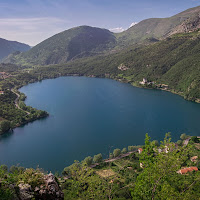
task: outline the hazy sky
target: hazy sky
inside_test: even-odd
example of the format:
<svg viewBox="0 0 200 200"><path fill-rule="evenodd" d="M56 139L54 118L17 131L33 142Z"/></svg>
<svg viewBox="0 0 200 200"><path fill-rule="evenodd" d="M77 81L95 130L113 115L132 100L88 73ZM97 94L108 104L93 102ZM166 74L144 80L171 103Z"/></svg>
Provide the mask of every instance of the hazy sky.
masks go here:
<svg viewBox="0 0 200 200"><path fill-rule="evenodd" d="M0 0L0 37L10 40L14 40L26 43L32 46L57 33L75 26L83 25L87 25L109 29L113 31L122 31L130 27L131 24L152 17L169 17L180 12L192 7L199 6L200 4L200 0Z"/></svg>

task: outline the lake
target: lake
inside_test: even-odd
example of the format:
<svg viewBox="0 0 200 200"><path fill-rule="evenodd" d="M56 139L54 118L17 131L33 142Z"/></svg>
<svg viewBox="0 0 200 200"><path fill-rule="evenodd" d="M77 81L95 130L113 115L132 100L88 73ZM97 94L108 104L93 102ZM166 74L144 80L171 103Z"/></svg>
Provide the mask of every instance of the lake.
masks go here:
<svg viewBox="0 0 200 200"><path fill-rule="evenodd" d="M19 90L27 95L26 104L39 109L45 110L51 115L47 118L35 121L24 126L15 129L13 133L9 133L0 137L0 163L10 166L14 164L19 164L25 167L34 167L38 166L52 172L64 170L63 168L73 163L74 160L81 160L90 155L92 156L101 152L105 159L113 148L122 148L131 145L135 145L144 144L145 134L148 132L152 139L163 140L166 132L171 132L173 141L179 140L180 134L185 133L191 135L200 135L200 104L184 100L182 97L165 91L143 89L134 87L129 84L121 83L113 80L107 79L80 77L61 77L56 79L46 80L25 86Z"/></svg>

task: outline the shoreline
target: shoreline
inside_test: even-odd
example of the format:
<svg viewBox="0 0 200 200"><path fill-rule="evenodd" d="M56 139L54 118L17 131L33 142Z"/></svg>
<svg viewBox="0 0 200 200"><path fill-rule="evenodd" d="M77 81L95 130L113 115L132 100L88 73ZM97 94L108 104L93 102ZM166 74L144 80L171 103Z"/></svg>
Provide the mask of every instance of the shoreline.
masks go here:
<svg viewBox="0 0 200 200"><path fill-rule="evenodd" d="M15 88L13 88L11 90L15 95L16 93L12 91L15 89L16 89L16 92L19 92L20 95L23 94L26 96L25 94L20 92L19 89L30 84L40 82L44 80L54 79L62 77L68 77L72 76L80 77L97 78L107 78L113 80L118 81L122 83L127 83L134 87L146 89L152 89L165 91L174 94L181 96L184 100L196 103L200 103L200 99L197 99L194 101L186 99L185 99L183 95L175 91L170 90L170 89L155 88L151 87L153 88L138 85L138 82L132 82L125 79L114 78L106 77L107 76L102 77L98 77L94 75L88 75L74 74L63 75L59 73L58 76L57 76L53 78L45 78L41 80L34 81L34 82L19 86ZM49 113L45 111L47 114L45 116L39 117L35 119L31 120L21 124L18 124L14 127L9 130L13 131L15 128L23 126L31 122L33 122L40 119L45 118L49 116ZM9 132L7 131L0 134L1 135L3 135ZM25 103L25 102L26 97L22 102L27 106ZM28 112L22 109L17 107L19 109L23 110L24 112ZM38 110L35 108L34 108L34 109Z"/></svg>

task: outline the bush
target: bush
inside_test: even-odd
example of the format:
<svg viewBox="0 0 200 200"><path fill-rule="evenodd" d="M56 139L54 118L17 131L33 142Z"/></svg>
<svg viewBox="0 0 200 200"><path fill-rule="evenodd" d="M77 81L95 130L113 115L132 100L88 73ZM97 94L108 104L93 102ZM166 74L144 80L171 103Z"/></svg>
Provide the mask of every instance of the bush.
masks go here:
<svg viewBox="0 0 200 200"><path fill-rule="evenodd" d="M178 140L177 143L179 146L182 146L183 142L182 140Z"/></svg>
<svg viewBox="0 0 200 200"><path fill-rule="evenodd" d="M199 143L199 138L198 140L197 136L193 136L192 138L191 136L191 141L193 141L195 143Z"/></svg>
<svg viewBox="0 0 200 200"><path fill-rule="evenodd" d="M183 135L182 133L180 137L182 141L183 140L184 140L188 138L188 137L184 132Z"/></svg>
<svg viewBox="0 0 200 200"><path fill-rule="evenodd" d="M103 158L101 153L96 155L95 155L93 159L94 164L95 163L99 163L102 162Z"/></svg>
<svg viewBox="0 0 200 200"><path fill-rule="evenodd" d="M2 120L4 121L0 122L0 132L5 132L9 130L11 125L10 126L10 121L6 120Z"/></svg>
<svg viewBox="0 0 200 200"><path fill-rule="evenodd" d="M127 153L127 149L125 148L123 148L121 152L124 154Z"/></svg>
<svg viewBox="0 0 200 200"><path fill-rule="evenodd" d="M113 153L110 153L109 156L110 159L114 158L114 157Z"/></svg>
<svg viewBox="0 0 200 200"><path fill-rule="evenodd" d="M115 149L113 152L114 157L118 157L121 153L121 150L119 149Z"/></svg>
<svg viewBox="0 0 200 200"><path fill-rule="evenodd" d="M84 163L88 166L90 166L92 164L93 160L94 159L90 156L89 156L84 159Z"/></svg>
<svg viewBox="0 0 200 200"><path fill-rule="evenodd" d="M10 167L9 172L14 174L19 172L18 169L18 167L13 165L13 166Z"/></svg>
<svg viewBox="0 0 200 200"><path fill-rule="evenodd" d="M5 165L1 165L0 167L0 171L1 169L4 173L8 171L8 167Z"/></svg>
<svg viewBox="0 0 200 200"><path fill-rule="evenodd" d="M128 150L129 152L132 151L137 150L139 148L136 146L128 146Z"/></svg>
<svg viewBox="0 0 200 200"><path fill-rule="evenodd" d="M154 140L153 142L152 140L152 144L158 147L159 146L159 142L156 140Z"/></svg>

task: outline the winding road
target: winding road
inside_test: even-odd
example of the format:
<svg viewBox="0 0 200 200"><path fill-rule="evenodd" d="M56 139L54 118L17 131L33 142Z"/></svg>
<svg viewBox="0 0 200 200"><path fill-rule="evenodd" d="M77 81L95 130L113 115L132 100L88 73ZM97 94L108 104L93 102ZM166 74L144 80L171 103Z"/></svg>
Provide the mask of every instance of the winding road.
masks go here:
<svg viewBox="0 0 200 200"><path fill-rule="evenodd" d="M11 89L12 92L17 95L17 97L14 102L16 107L21 110L25 112L29 115L30 115L30 112L26 111L21 108L20 107L18 103L18 101L20 97L20 96L16 91L15 93L14 89Z"/></svg>

